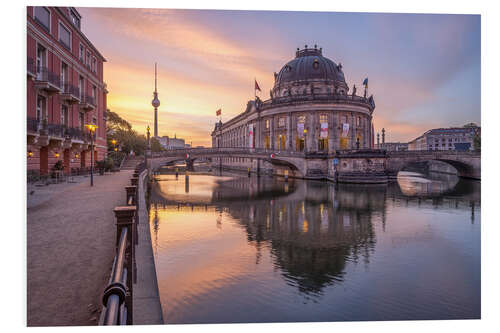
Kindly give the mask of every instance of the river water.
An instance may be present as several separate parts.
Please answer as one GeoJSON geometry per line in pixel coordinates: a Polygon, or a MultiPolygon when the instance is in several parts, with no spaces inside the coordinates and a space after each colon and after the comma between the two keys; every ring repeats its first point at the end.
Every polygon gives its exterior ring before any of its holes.
{"type": "Polygon", "coordinates": [[[408,172],[399,174],[398,180],[387,185],[352,185],[292,179],[287,182],[282,178],[230,173],[179,175],[167,174],[156,176],[150,196],[150,224],[160,295],[165,323],[226,323],[438,319],[480,318],[480,182],[459,180],[456,176],[441,174],[428,176],[408,172]]]}

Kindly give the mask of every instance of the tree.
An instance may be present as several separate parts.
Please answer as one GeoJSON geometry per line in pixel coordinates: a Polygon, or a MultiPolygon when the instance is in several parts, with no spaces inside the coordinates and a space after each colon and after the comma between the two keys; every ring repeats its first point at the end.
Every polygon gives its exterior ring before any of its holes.
{"type": "Polygon", "coordinates": [[[473,138],[474,151],[475,150],[481,150],[481,136],[479,134],[475,134],[473,138]]]}
{"type": "Polygon", "coordinates": [[[144,135],[140,135],[134,130],[129,122],[122,118],[116,112],[108,111],[107,128],[106,127],[107,134],[107,139],[108,151],[114,151],[114,147],[119,147],[119,150],[127,154],[128,154],[132,151],[139,155],[143,154],[143,153],[147,147],[147,140],[144,135]],[[116,140],[116,145],[112,144],[113,140],[116,140]]]}
{"type": "Polygon", "coordinates": [[[465,128],[473,128],[478,127],[477,124],[476,124],[472,122],[467,124],[466,124],[462,127],[465,128]]]}
{"type": "Polygon", "coordinates": [[[150,138],[151,144],[151,151],[154,152],[160,152],[164,150],[163,146],[160,144],[159,140],[154,137],[152,137],[150,138]]]}

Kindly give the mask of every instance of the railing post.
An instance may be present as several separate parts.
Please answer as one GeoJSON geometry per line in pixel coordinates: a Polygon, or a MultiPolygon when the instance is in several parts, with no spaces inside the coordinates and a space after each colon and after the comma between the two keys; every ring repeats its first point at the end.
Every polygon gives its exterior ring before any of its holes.
{"type": "Polygon", "coordinates": [[[126,272],[126,282],[127,291],[125,299],[125,304],[127,308],[127,316],[126,323],[129,325],[133,324],[133,281],[135,281],[136,270],[135,259],[135,242],[136,234],[135,224],[136,206],[119,206],[114,208],[115,218],[116,216],[117,236],[116,245],[118,248],[123,228],[128,228],[128,234],[125,254],[126,264],[125,262],[126,272]]]}
{"type": "Polygon", "coordinates": [[[137,186],[127,186],[125,187],[126,193],[126,205],[129,206],[135,206],[136,204],[136,200],[137,186]]]}
{"type": "Polygon", "coordinates": [[[133,186],[137,186],[138,184],[138,179],[137,177],[133,177],[132,179],[131,177],[131,185],[133,186]]]}

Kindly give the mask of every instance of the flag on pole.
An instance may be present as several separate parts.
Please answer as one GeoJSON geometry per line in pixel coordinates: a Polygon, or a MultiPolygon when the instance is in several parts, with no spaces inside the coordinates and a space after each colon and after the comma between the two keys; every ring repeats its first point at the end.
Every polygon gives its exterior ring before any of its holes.
{"type": "Polygon", "coordinates": [[[261,90],[255,78],[255,91],[258,91],[256,90],[260,91],[261,91],[261,90]]]}
{"type": "Polygon", "coordinates": [[[364,88],[368,88],[368,78],[365,78],[363,82],[363,85],[366,87],[364,88]]]}
{"type": "Polygon", "coordinates": [[[220,116],[221,114],[221,109],[218,109],[216,112],[216,116],[220,116]]]}

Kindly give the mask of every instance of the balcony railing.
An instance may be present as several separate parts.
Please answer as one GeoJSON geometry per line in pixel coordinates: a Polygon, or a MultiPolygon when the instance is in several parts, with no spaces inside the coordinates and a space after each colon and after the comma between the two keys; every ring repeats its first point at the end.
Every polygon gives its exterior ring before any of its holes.
{"type": "Polygon", "coordinates": [[[328,102],[359,103],[365,104],[368,106],[374,107],[373,98],[366,98],[361,96],[353,95],[335,94],[332,93],[328,94],[316,94],[296,95],[277,97],[259,103],[258,106],[259,109],[266,109],[275,106],[283,104],[290,104],[304,102],[328,102]]]}
{"type": "Polygon", "coordinates": [[[39,132],[43,135],[55,136],[63,138],[67,138],[75,140],[90,141],[90,134],[85,130],[81,128],[77,127],[68,127],[67,125],[59,124],[47,124],[40,120],[35,118],[27,117],[27,128],[28,132],[39,132]]]}
{"type": "Polygon", "coordinates": [[[28,57],[27,60],[27,70],[28,74],[33,75],[35,75],[36,70],[35,67],[34,59],[30,57],[28,57]]]}
{"type": "Polygon", "coordinates": [[[96,106],[95,99],[94,97],[87,95],[85,95],[83,101],[83,102],[91,105],[96,106]]]}
{"type": "Polygon", "coordinates": [[[63,93],[66,94],[73,96],[78,99],[80,98],[80,93],[79,88],[67,82],[63,84],[63,93]]]}
{"type": "Polygon", "coordinates": [[[58,88],[61,88],[60,77],[60,76],[51,71],[46,67],[39,67],[38,69],[37,67],[36,80],[38,81],[47,82],[58,88]]]}
{"type": "Polygon", "coordinates": [[[28,117],[27,120],[27,128],[28,132],[38,132],[38,131],[40,127],[40,120],[35,118],[28,117]]]}

